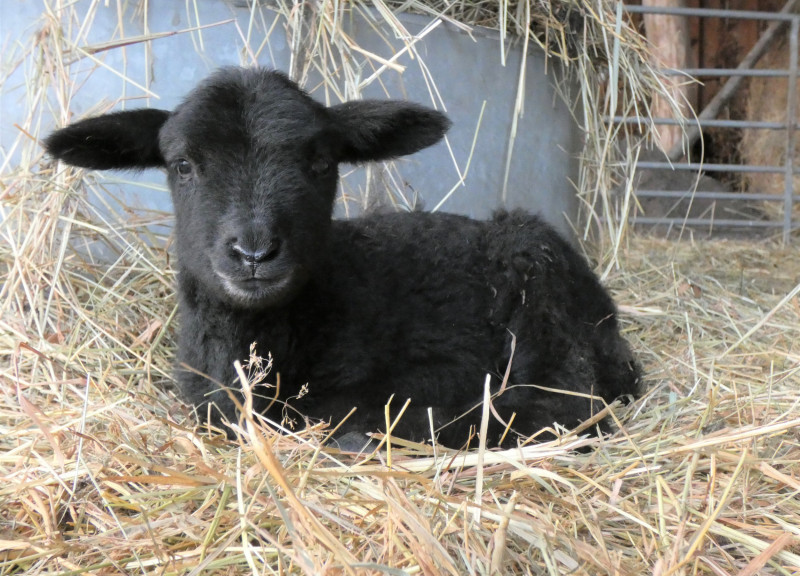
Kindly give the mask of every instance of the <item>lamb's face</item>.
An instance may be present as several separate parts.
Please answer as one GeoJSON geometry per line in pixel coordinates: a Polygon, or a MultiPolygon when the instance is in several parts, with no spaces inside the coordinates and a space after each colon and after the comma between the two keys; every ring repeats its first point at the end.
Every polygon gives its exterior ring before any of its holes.
{"type": "Polygon", "coordinates": [[[328,107],[319,104],[281,73],[265,69],[224,68],[197,87],[175,111],[145,109],[116,112],[76,122],[51,134],[44,143],[50,155],[72,165],[95,169],[167,168],[176,216],[178,255],[182,269],[197,279],[208,292],[241,308],[260,308],[279,305],[291,299],[315,271],[321,258],[325,258],[339,163],[369,162],[394,158],[415,152],[440,141],[451,124],[443,113],[405,101],[354,101],[328,107]]]}
{"type": "Polygon", "coordinates": [[[338,143],[330,125],[327,110],[289,83],[281,74],[244,75],[233,69],[230,74],[213,77],[212,82],[199,86],[165,123],[160,134],[160,148],[165,161],[176,214],[178,257],[182,266],[219,297],[239,307],[258,308],[278,305],[292,298],[313,273],[317,262],[325,250],[337,180],[338,143]]]}

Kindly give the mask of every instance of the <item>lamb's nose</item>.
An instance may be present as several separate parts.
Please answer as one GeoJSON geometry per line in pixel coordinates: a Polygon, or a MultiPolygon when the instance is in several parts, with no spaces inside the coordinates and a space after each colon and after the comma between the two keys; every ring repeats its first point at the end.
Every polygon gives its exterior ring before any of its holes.
{"type": "Polygon", "coordinates": [[[273,259],[278,255],[280,248],[280,240],[274,237],[266,248],[258,248],[254,249],[249,247],[245,247],[238,243],[233,244],[232,249],[235,255],[239,257],[244,263],[252,265],[267,261],[273,259]]]}

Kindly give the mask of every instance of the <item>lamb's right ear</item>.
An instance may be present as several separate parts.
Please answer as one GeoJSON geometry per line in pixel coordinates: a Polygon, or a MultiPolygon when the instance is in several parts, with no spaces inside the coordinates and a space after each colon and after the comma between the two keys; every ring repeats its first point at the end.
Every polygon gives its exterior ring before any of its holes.
{"type": "Polygon", "coordinates": [[[169,116],[169,111],[153,109],[141,109],[139,110],[117,112],[83,120],[54,132],[45,140],[44,145],[49,154],[71,165],[95,169],[139,169],[164,165],[164,160],[159,148],[159,131],[169,116]]]}
{"type": "Polygon", "coordinates": [[[451,123],[443,113],[414,103],[394,100],[363,100],[348,102],[330,107],[329,111],[341,139],[342,145],[340,161],[350,163],[385,160],[413,153],[434,144],[443,138],[451,123]]]}

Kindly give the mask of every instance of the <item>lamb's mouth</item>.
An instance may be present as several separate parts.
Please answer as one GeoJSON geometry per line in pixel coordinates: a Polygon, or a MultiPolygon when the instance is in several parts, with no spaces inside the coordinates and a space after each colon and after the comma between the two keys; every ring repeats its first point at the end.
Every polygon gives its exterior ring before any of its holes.
{"type": "Polygon", "coordinates": [[[297,268],[279,276],[264,278],[260,277],[232,278],[224,274],[219,274],[226,292],[232,301],[242,306],[255,308],[272,306],[280,304],[292,297],[303,280],[297,268]]]}

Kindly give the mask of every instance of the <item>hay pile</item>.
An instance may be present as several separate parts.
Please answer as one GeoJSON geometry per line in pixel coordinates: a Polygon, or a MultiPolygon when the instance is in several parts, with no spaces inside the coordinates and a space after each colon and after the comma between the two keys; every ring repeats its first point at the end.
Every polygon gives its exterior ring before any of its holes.
{"type": "MultiPolygon", "coordinates": [[[[4,166],[0,179],[2,220],[0,250],[0,489],[0,574],[567,574],[738,574],[793,574],[800,570],[800,386],[800,254],[777,245],[734,242],[683,244],[619,235],[613,246],[621,269],[610,267],[606,277],[622,310],[626,333],[646,367],[648,394],[628,408],[611,407],[621,430],[603,441],[565,432],[561,441],[502,452],[453,452],[391,439],[391,450],[357,457],[326,448],[322,426],[284,436],[251,419],[244,423],[239,443],[197,429],[189,411],[169,390],[175,316],[168,238],[152,231],[170,219],[168,214],[134,212],[111,201],[92,175],[55,165],[42,157],[35,113],[20,122],[20,162],[4,166]],[[86,200],[91,191],[108,201],[102,208],[86,200]],[[102,245],[104,262],[93,257],[102,245]]],[[[64,54],[48,44],[58,31],[48,28],[37,39],[31,95],[54,84],[65,88],[64,54]]]]}
{"type": "MultiPolygon", "coordinates": [[[[789,93],[789,78],[767,77],[765,78],[751,78],[748,83],[745,111],[745,117],[750,120],[769,122],[785,123],[787,115],[787,97],[789,93]]],[[[747,164],[766,166],[785,166],[787,158],[787,135],[785,130],[752,129],[743,131],[739,149],[743,162],[747,164]]],[[[782,198],[785,194],[785,174],[777,173],[747,173],[745,180],[748,190],[752,192],[775,195],[782,198]]],[[[788,42],[785,38],[773,47],[758,64],[757,69],[787,70],[790,68],[790,55],[788,42]]],[[[783,217],[784,202],[763,202],[762,209],[770,218],[778,220],[783,217]]],[[[794,167],[800,166],[800,130],[794,132],[794,167]]],[[[796,100],[795,109],[797,116],[795,120],[800,117],[800,80],[798,82],[795,93],[796,100]]],[[[800,189],[800,173],[793,176],[793,190],[796,195],[800,189]]],[[[792,220],[800,219],[800,204],[793,202],[794,212],[792,220]]]]}

